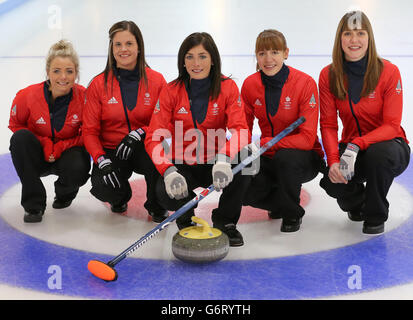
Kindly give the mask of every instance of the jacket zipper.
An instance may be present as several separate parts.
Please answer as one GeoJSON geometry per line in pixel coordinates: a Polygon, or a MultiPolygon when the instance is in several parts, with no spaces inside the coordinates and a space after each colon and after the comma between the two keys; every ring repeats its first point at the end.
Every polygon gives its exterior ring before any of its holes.
{"type": "Polygon", "coordinates": [[[354,112],[352,102],[350,96],[351,95],[348,95],[349,103],[351,112],[356,122],[357,127],[360,138],[362,135],[362,134],[359,122],[354,112]]]}
{"type": "Polygon", "coordinates": [[[202,163],[200,161],[199,155],[201,140],[201,136],[202,136],[201,132],[197,127],[196,121],[193,114],[191,109],[192,107],[192,101],[193,100],[189,99],[190,108],[191,116],[193,121],[194,127],[196,131],[197,135],[197,139],[196,156],[196,160],[197,164],[198,164],[202,163]]]}
{"type": "Polygon", "coordinates": [[[270,136],[274,137],[274,129],[273,124],[271,120],[267,104],[266,105],[266,113],[268,121],[271,127],[271,131],[272,135],[270,136]]]}

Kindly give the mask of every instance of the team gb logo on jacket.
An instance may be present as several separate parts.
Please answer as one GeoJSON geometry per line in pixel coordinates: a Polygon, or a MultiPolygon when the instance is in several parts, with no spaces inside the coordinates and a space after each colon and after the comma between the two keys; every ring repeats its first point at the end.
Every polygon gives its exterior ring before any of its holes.
{"type": "Polygon", "coordinates": [[[316,100],[314,94],[313,94],[310,100],[309,105],[312,109],[313,108],[316,106],[316,100]]]}
{"type": "Polygon", "coordinates": [[[400,80],[399,80],[397,85],[396,88],[396,93],[399,94],[402,92],[402,89],[400,80]]]}
{"type": "Polygon", "coordinates": [[[78,115],[76,114],[74,114],[72,118],[72,124],[78,124],[80,120],[79,119],[78,115]]]}

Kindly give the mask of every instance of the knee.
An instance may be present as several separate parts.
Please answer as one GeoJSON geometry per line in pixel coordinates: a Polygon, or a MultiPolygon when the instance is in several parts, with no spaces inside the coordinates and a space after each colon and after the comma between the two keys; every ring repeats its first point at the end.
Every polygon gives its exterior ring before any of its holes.
{"type": "Polygon", "coordinates": [[[35,135],[30,131],[26,129],[22,129],[13,133],[13,134],[10,140],[10,149],[24,145],[26,145],[35,141],[39,142],[35,135]]]}
{"type": "Polygon", "coordinates": [[[369,147],[366,151],[364,157],[364,161],[367,165],[365,167],[367,171],[374,170],[378,168],[386,168],[391,169],[396,161],[394,158],[394,153],[387,147],[386,143],[378,143],[369,147]]]}
{"type": "Polygon", "coordinates": [[[62,158],[68,158],[64,160],[64,165],[68,167],[68,172],[67,179],[71,181],[72,184],[81,186],[86,183],[90,176],[89,173],[91,166],[91,160],[89,155],[81,148],[73,148],[68,150],[69,152],[65,154],[65,153],[62,154],[62,158]]]}
{"type": "Polygon", "coordinates": [[[271,163],[272,161],[272,166],[276,171],[278,177],[284,176],[288,176],[295,175],[299,174],[302,170],[302,161],[300,155],[295,149],[282,149],[278,151],[273,157],[271,163]]]}

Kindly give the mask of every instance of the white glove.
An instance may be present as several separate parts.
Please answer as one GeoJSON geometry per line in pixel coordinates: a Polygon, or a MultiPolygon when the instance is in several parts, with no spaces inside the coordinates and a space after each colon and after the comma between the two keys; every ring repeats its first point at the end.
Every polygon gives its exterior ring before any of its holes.
{"type": "Polygon", "coordinates": [[[340,159],[340,163],[339,167],[340,171],[344,178],[348,181],[352,179],[355,173],[355,164],[359,148],[356,144],[348,143],[346,149],[342,155],[340,159]]]}
{"type": "Polygon", "coordinates": [[[244,148],[247,152],[247,156],[254,155],[258,156],[257,157],[257,158],[251,162],[248,166],[243,168],[242,171],[242,175],[250,175],[254,176],[259,172],[260,168],[260,158],[259,154],[260,148],[255,144],[257,143],[253,142],[244,147],[244,148]]]}
{"type": "Polygon", "coordinates": [[[175,199],[179,200],[187,197],[188,195],[188,189],[187,184],[185,179],[182,175],[177,172],[177,168],[173,166],[167,169],[164,174],[164,180],[166,191],[168,195],[171,199],[175,199]]]}
{"type": "Polygon", "coordinates": [[[214,165],[212,169],[212,173],[213,183],[216,190],[219,191],[227,186],[233,179],[233,174],[231,169],[231,165],[226,155],[219,154],[218,153],[216,162],[214,165]]]}

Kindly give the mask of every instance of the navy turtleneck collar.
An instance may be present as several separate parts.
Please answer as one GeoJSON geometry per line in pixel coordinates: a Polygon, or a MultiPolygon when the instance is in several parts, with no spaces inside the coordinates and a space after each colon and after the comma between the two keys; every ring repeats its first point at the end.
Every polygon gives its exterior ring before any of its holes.
{"type": "Polygon", "coordinates": [[[264,72],[260,71],[261,75],[262,82],[265,87],[265,100],[267,112],[273,117],[277,113],[280,99],[283,86],[287,80],[290,72],[288,67],[284,63],[282,67],[275,75],[271,76],[267,76],[264,72]]]}
{"type": "Polygon", "coordinates": [[[357,61],[344,61],[344,70],[347,75],[348,81],[348,91],[349,97],[353,103],[357,104],[361,98],[361,94],[364,82],[364,76],[366,72],[368,60],[367,54],[363,58],[357,61]]]}
{"type": "Polygon", "coordinates": [[[363,58],[357,61],[349,61],[345,60],[344,63],[344,69],[347,74],[351,74],[355,76],[364,76],[367,68],[367,65],[368,59],[366,54],[363,58]]]}
{"type": "Polygon", "coordinates": [[[115,68],[114,71],[116,78],[118,79],[121,92],[123,105],[127,107],[131,112],[136,106],[140,79],[138,63],[133,70],[128,70],[120,68],[115,68]]]}
{"type": "Polygon", "coordinates": [[[50,109],[52,105],[54,105],[54,109],[58,108],[61,106],[67,106],[70,102],[72,98],[73,93],[73,89],[69,90],[71,91],[65,95],[57,97],[56,99],[53,99],[51,90],[50,89],[50,83],[49,81],[45,81],[44,88],[44,92],[46,100],[49,105],[50,112],[53,112],[54,110],[50,109]]]}
{"type": "Polygon", "coordinates": [[[210,77],[202,79],[191,79],[187,87],[186,88],[190,102],[190,106],[193,119],[196,128],[196,123],[202,123],[205,119],[207,113],[208,107],[211,83],[210,77]]]}
{"type": "MultiPolygon", "coordinates": [[[[51,90],[50,89],[50,85],[49,80],[44,82],[44,95],[49,108],[50,115],[52,128],[59,132],[63,128],[68,110],[69,105],[72,99],[73,93],[73,89],[71,89],[69,93],[65,95],[57,97],[56,99],[53,99],[51,90]]],[[[54,135],[53,129],[51,134],[54,135]]]]}
{"type": "Polygon", "coordinates": [[[139,72],[139,68],[137,63],[135,67],[133,70],[129,70],[120,68],[115,68],[115,74],[119,80],[119,76],[120,78],[120,79],[128,81],[139,81],[140,77],[139,72]]]}
{"type": "Polygon", "coordinates": [[[284,63],[283,65],[279,71],[275,75],[271,76],[266,75],[264,72],[260,71],[262,80],[265,87],[276,88],[282,88],[288,77],[289,73],[289,69],[284,63]]]}

